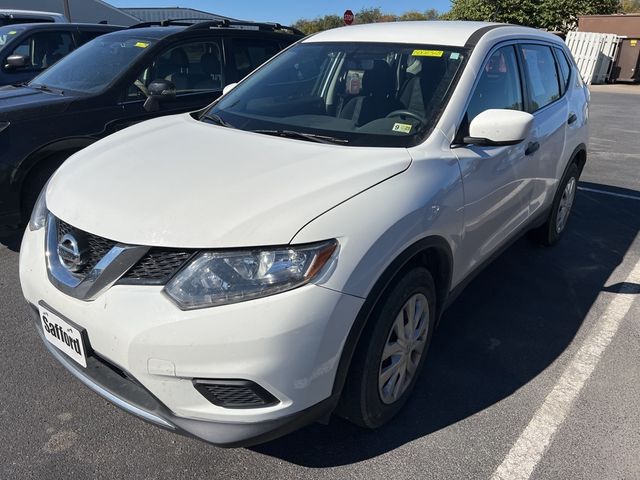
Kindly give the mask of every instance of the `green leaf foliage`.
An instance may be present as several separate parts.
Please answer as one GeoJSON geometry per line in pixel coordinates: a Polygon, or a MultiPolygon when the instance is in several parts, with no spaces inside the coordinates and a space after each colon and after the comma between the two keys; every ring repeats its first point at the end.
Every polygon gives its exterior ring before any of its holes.
{"type": "MultiPolygon", "coordinates": [[[[577,26],[578,15],[609,14],[620,12],[623,7],[620,0],[452,0],[452,9],[442,17],[455,20],[472,20],[493,21],[523,25],[555,31],[567,32],[577,26]]],[[[628,0],[632,3],[636,0],[628,0]]]]}
{"type": "MultiPolygon", "coordinates": [[[[397,15],[383,12],[380,8],[365,8],[355,13],[355,19],[354,24],[360,24],[384,22],[405,21],[432,20],[439,18],[438,10],[432,9],[423,12],[417,11],[409,11],[401,15],[397,15]]],[[[328,15],[312,19],[300,19],[292,25],[307,34],[310,34],[329,29],[340,27],[345,25],[342,15],[328,15]]]]}

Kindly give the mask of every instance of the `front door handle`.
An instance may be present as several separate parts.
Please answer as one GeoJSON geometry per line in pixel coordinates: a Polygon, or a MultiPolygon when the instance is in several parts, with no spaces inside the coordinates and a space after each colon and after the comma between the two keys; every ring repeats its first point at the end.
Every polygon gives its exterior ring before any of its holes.
{"type": "Polygon", "coordinates": [[[540,146],[539,142],[535,141],[533,141],[528,144],[525,151],[525,155],[530,155],[536,152],[540,147],[540,146]]]}
{"type": "Polygon", "coordinates": [[[574,123],[577,119],[577,117],[575,113],[571,113],[569,116],[568,120],[568,124],[570,125],[574,123]]]}

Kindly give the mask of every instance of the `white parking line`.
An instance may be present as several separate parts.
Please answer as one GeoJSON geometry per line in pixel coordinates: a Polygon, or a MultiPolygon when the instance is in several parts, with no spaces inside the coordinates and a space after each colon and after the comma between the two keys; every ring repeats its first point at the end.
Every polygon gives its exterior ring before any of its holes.
{"type": "MultiPolygon", "coordinates": [[[[563,422],[584,385],[596,367],[606,348],[610,344],[622,321],[629,311],[636,296],[632,294],[617,293],[612,299],[603,315],[599,319],[582,345],[571,361],[554,387],[512,447],[502,462],[493,473],[491,480],[528,480],[550,444],[556,431],[563,422]]],[[[624,282],[640,283],[640,259],[624,282]]],[[[616,272],[609,279],[610,283],[616,272]]]]}
{"type": "Polygon", "coordinates": [[[578,186],[578,190],[608,195],[618,197],[636,200],[640,201],[640,195],[638,196],[631,195],[625,194],[621,194],[604,190],[595,189],[586,187],[578,186]]]}

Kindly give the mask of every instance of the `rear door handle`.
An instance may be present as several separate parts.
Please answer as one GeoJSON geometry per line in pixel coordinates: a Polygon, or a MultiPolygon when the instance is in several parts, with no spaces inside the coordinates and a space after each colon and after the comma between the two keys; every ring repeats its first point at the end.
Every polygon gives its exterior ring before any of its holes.
{"type": "Polygon", "coordinates": [[[568,124],[570,125],[574,123],[577,119],[577,117],[575,113],[571,113],[569,116],[568,120],[568,124]]]}
{"type": "Polygon", "coordinates": [[[525,155],[530,155],[536,152],[540,147],[540,146],[539,142],[535,141],[534,142],[530,142],[527,146],[525,151],[525,155]]]}

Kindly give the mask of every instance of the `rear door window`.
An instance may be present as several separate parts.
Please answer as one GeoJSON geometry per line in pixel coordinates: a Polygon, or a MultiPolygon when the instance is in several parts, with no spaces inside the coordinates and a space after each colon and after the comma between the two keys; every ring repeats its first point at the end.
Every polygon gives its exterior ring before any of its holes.
{"type": "Polygon", "coordinates": [[[492,53],[485,64],[467,109],[467,119],[469,123],[480,113],[489,109],[500,109],[523,110],[523,97],[520,76],[516,54],[513,46],[505,46],[492,53]]]}
{"type": "Polygon", "coordinates": [[[230,57],[231,69],[235,70],[236,80],[240,80],[280,51],[280,46],[278,41],[258,38],[234,38],[232,41],[232,49],[230,57]]]}
{"type": "Polygon", "coordinates": [[[523,56],[529,94],[529,111],[532,113],[548,105],[558,99],[561,95],[559,78],[553,54],[550,47],[544,45],[532,44],[521,46],[523,56]]]}

